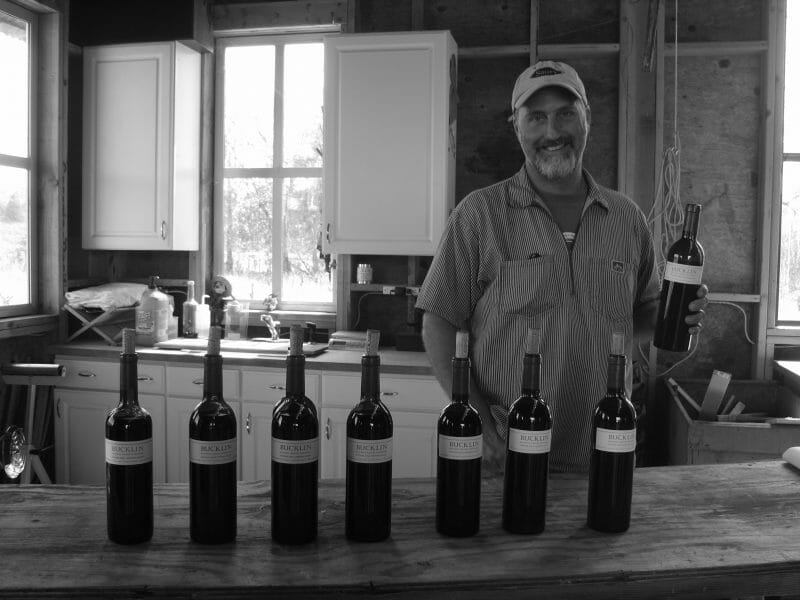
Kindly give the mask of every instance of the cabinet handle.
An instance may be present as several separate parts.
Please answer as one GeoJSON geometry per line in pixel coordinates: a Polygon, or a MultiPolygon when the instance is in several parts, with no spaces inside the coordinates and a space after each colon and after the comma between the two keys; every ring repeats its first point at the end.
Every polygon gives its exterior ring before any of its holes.
{"type": "Polygon", "coordinates": [[[62,417],[62,412],[61,405],[62,403],[61,398],[58,398],[56,405],[56,413],[59,419],[60,418],[62,417]]]}
{"type": "Polygon", "coordinates": [[[385,392],[381,392],[381,396],[392,397],[397,396],[400,394],[398,392],[390,391],[383,391],[385,392]]]}
{"type": "Polygon", "coordinates": [[[330,230],[331,226],[329,221],[326,225],[326,241],[329,242],[330,242],[330,230]]]}
{"type": "Polygon", "coordinates": [[[166,238],[166,221],[162,221],[161,226],[161,237],[164,241],[166,238]]]}
{"type": "Polygon", "coordinates": [[[193,384],[197,385],[201,385],[203,384],[203,380],[204,379],[200,378],[192,381],[193,384]]]}
{"type": "Polygon", "coordinates": [[[86,378],[92,378],[96,377],[96,374],[92,372],[88,371],[78,371],[78,376],[86,378]]]}
{"type": "Polygon", "coordinates": [[[140,375],[138,376],[137,377],[137,381],[153,382],[154,381],[154,377],[147,375],[140,375]]]}
{"type": "Polygon", "coordinates": [[[326,422],[325,429],[325,433],[326,439],[330,440],[331,436],[331,422],[329,417],[326,422]]]}
{"type": "Polygon", "coordinates": [[[248,413],[246,421],[246,430],[247,434],[251,434],[251,415],[252,414],[248,413]]]}
{"type": "Polygon", "coordinates": [[[274,390],[285,390],[285,386],[278,384],[271,384],[273,385],[269,385],[268,388],[274,390]]]}

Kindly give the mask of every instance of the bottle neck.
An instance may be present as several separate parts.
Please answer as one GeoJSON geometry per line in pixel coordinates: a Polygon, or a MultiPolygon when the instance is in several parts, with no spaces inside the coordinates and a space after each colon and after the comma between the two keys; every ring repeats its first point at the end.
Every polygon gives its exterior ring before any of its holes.
{"type": "Polygon", "coordinates": [[[305,355],[288,355],[286,362],[286,396],[305,396],[305,378],[304,374],[305,360],[305,355]]]}
{"type": "Polygon", "coordinates": [[[361,399],[369,399],[377,401],[380,395],[380,358],[377,356],[362,356],[362,363],[361,392],[361,399]]]}
{"type": "Polygon", "coordinates": [[[137,354],[121,354],[120,361],[120,403],[124,405],[138,405],[138,372],[137,368],[138,358],[137,354]]]}
{"type": "Polygon", "coordinates": [[[624,393],[625,389],[626,356],[610,355],[608,361],[607,388],[608,392],[613,394],[624,393]]]}
{"type": "Polygon", "coordinates": [[[203,395],[204,400],[214,399],[218,400],[222,400],[222,357],[218,355],[206,355],[204,361],[204,372],[203,395]]]}
{"type": "Polygon", "coordinates": [[[682,236],[684,238],[695,240],[697,235],[699,220],[699,212],[695,211],[687,211],[684,220],[682,236]]]}
{"type": "Polygon", "coordinates": [[[538,395],[540,391],[540,373],[541,357],[537,354],[525,354],[523,360],[523,371],[522,386],[521,390],[523,395],[538,395]]]}
{"type": "Polygon", "coordinates": [[[452,390],[451,397],[453,402],[468,403],[469,395],[470,360],[467,358],[452,358],[452,390]]]}

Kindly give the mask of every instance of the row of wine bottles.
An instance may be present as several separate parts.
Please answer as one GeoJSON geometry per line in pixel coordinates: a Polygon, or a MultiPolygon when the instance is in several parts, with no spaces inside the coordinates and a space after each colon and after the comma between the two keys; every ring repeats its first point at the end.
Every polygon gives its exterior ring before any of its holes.
{"type": "MultiPolygon", "coordinates": [[[[286,396],[274,407],[272,425],[271,496],[272,504],[271,537],[284,545],[304,543],[316,539],[318,523],[319,422],[314,404],[305,395],[305,359],[302,352],[303,331],[299,326],[291,330],[289,352],[286,361],[286,396]]],[[[205,359],[203,398],[190,416],[190,537],[199,543],[225,543],[236,539],[237,427],[234,412],[223,399],[219,328],[212,327],[205,359]]],[[[360,399],[347,418],[345,533],[349,540],[378,541],[390,536],[391,524],[393,423],[390,412],[380,399],[379,331],[369,330],[362,368],[360,399]]],[[[134,330],[124,330],[120,375],[120,405],[109,413],[106,421],[107,525],[110,540],[128,544],[149,540],[153,534],[152,423],[150,415],[138,405],[134,330]]],[[[482,420],[469,401],[470,362],[468,357],[469,333],[458,331],[454,358],[451,402],[442,411],[437,426],[436,528],[442,534],[461,537],[475,534],[479,529],[481,466],[483,453],[482,420]]],[[[505,529],[515,533],[538,533],[544,529],[552,419],[540,385],[539,331],[530,330],[526,343],[521,394],[509,410],[502,521],[505,529]]],[[[635,410],[625,395],[624,380],[625,366],[624,343],[621,334],[614,337],[609,363],[608,393],[597,405],[589,487],[588,525],[600,531],[624,531],[629,527],[635,442],[635,410]]]]}

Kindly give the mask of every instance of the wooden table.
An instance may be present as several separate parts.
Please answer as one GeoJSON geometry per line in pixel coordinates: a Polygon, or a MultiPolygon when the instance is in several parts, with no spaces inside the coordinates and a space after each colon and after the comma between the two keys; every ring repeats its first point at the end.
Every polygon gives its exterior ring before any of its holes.
{"type": "Polygon", "coordinates": [[[642,598],[659,597],[714,598],[800,594],[800,472],[779,460],[738,464],[643,468],[635,472],[632,526],[628,532],[611,536],[586,529],[586,477],[558,475],[551,477],[546,532],[537,536],[511,536],[500,528],[502,480],[483,480],[481,532],[468,539],[448,539],[434,532],[434,480],[395,481],[392,536],[388,541],[369,544],[350,543],[343,537],[344,487],[340,481],[320,485],[320,533],[317,542],[297,548],[275,545],[269,537],[269,486],[266,482],[242,483],[239,490],[239,525],[237,542],[215,548],[191,543],[188,534],[188,488],[184,483],[157,486],[154,538],[147,544],[125,548],[109,542],[106,537],[104,488],[95,486],[0,486],[0,598],[108,597],[121,598],[344,598],[386,594],[393,598],[642,598]]]}

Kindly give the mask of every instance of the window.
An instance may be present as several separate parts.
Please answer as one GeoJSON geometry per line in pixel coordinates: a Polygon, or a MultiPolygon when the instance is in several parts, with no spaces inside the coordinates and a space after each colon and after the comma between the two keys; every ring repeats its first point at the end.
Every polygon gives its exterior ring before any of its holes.
{"type": "Polygon", "coordinates": [[[0,317],[32,313],[36,302],[36,283],[34,279],[36,261],[35,210],[35,137],[34,126],[35,104],[34,76],[37,72],[35,51],[36,43],[36,15],[4,0],[0,0],[0,78],[3,90],[0,94],[0,278],[3,282],[0,292],[0,317]]]}
{"type": "Polygon", "coordinates": [[[321,257],[319,247],[322,218],[322,118],[324,53],[321,34],[221,38],[217,41],[215,191],[214,272],[230,280],[234,297],[260,302],[273,293],[279,298],[279,308],[291,310],[333,310],[334,289],[328,261],[321,257]]]}

